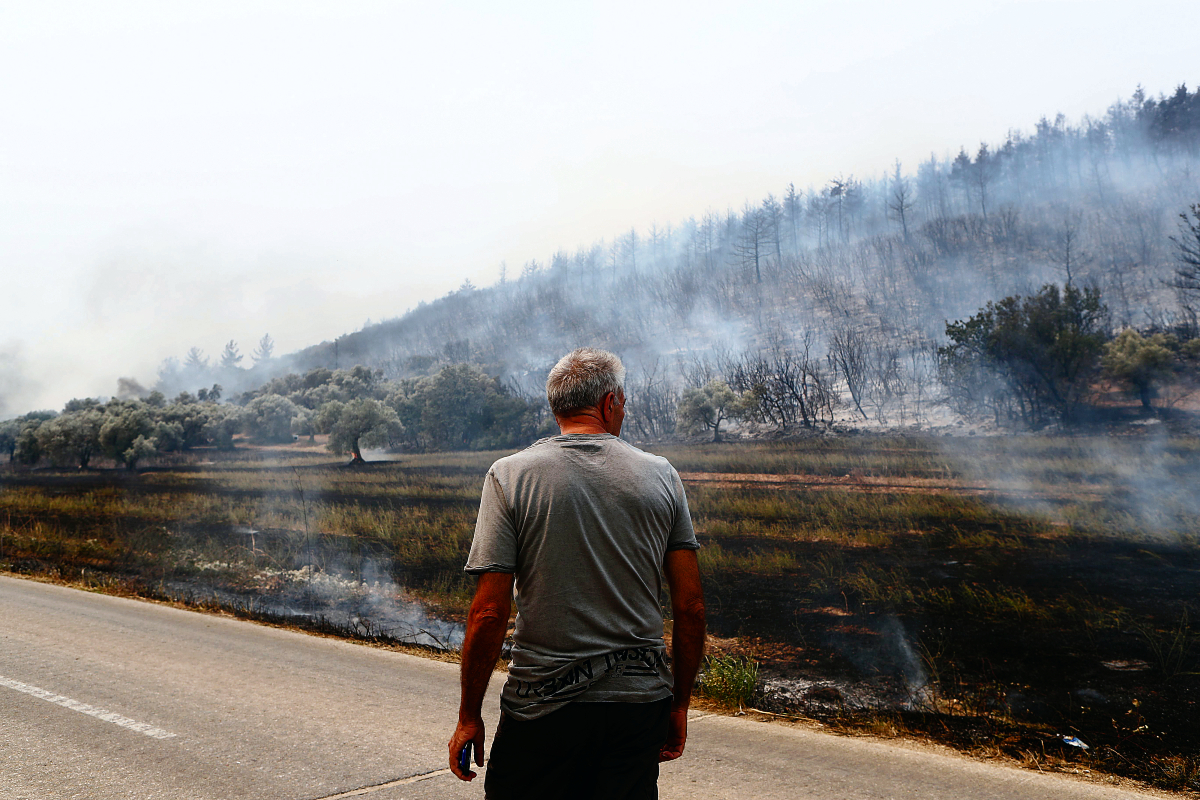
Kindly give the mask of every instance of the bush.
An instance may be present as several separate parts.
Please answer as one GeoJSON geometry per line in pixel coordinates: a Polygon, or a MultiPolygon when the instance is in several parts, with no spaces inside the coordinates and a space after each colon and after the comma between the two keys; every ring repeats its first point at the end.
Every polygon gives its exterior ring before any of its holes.
{"type": "Polygon", "coordinates": [[[99,433],[99,444],[105,455],[130,469],[134,469],[138,461],[152,454],[154,447],[152,438],[155,432],[155,423],[146,406],[140,401],[127,401],[113,400],[105,407],[104,421],[99,433]]]}
{"type": "Polygon", "coordinates": [[[748,658],[730,655],[708,657],[706,667],[700,683],[700,694],[722,705],[732,707],[741,707],[749,702],[756,688],[758,676],[758,663],[748,658]]]}
{"type": "Polygon", "coordinates": [[[256,398],[247,405],[242,418],[244,429],[249,436],[258,441],[279,443],[292,441],[291,423],[293,418],[299,414],[299,408],[285,397],[273,394],[267,394],[256,398]]]}
{"type": "Polygon", "coordinates": [[[945,324],[949,344],[939,349],[939,372],[950,406],[963,415],[991,413],[997,424],[1016,422],[1037,429],[1054,420],[1073,423],[1096,370],[1105,339],[1104,322],[1106,312],[1097,289],[1078,289],[1069,284],[1062,288],[1049,284],[1034,296],[1012,296],[988,305],[967,320],[945,324]]]}
{"type": "Polygon", "coordinates": [[[713,442],[720,441],[720,427],[723,421],[750,418],[758,404],[758,395],[752,391],[737,395],[724,380],[712,380],[702,387],[689,389],[685,391],[677,407],[677,427],[685,433],[694,434],[709,430],[713,432],[713,442]]]}
{"type": "Polygon", "coordinates": [[[1132,328],[1127,328],[1112,341],[1105,345],[1101,361],[1106,372],[1115,379],[1125,384],[1137,395],[1145,408],[1150,408],[1152,399],[1157,395],[1157,384],[1170,376],[1174,357],[1173,349],[1178,347],[1178,343],[1171,337],[1159,333],[1145,338],[1132,328]]]}

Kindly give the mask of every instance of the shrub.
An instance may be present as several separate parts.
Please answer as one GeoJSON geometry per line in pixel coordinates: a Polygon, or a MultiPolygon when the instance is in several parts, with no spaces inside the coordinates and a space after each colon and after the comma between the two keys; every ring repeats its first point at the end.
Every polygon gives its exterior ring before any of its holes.
{"type": "Polygon", "coordinates": [[[683,395],[677,407],[677,427],[687,434],[696,434],[710,429],[713,433],[713,442],[720,441],[720,425],[727,420],[747,419],[753,415],[753,410],[758,404],[758,396],[752,391],[737,395],[724,380],[712,380],[702,387],[688,389],[683,395]]]}
{"type": "Polygon", "coordinates": [[[254,439],[263,442],[292,442],[291,420],[299,414],[299,408],[285,397],[273,394],[267,394],[256,398],[247,405],[243,414],[242,421],[246,433],[254,439]]]}
{"type": "Polygon", "coordinates": [[[1173,359],[1172,345],[1178,348],[1178,343],[1163,333],[1144,338],[1132,328],[1127,328],[1112,341],[1105,345],[1101,361],[1106,372],[1129,387],[1138,396],[1144,408],[1150,408],[1152,399],[1156,396],[1156,384],[1170,376],[1173,359]]]}
{"type": "Polygon", "coordinates": [[[732,707],[740,707],[748,703],[755,690],[758,677],[758,663],[748,658],[730,655],[727,656],[709,656],[700,686],[701,694],[722,705],[732,707]]]}
{"type": "Polygon", "coordinates": [[[1097,289],[1078,289],[1069,284],[1062,288],[1049,284],[1034,296],[1012,296],[988,305],[967,320],[945,324],[949,344],[938,349],[940,375],[950,406],[962,414],[992,413],[997,424],[1016,421],[1036,429],[1055,419],[1072,423],[1087,392],[1104,343],[1104,320],[1106,312],[1097,289]]]}

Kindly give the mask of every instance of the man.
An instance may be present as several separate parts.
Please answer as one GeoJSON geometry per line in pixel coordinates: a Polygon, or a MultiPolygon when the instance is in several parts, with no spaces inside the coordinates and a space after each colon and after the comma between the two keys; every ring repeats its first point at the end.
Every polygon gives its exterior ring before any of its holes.
{"type": "Polygon", "coordinates": [[[584,347],[565,356],[549,373],[546,395],[562,433],[494,463],[485,478],[478,521],[466,570],[479,576],[462,650],[462,693],[458,725],[449,743],[451,770],[462,780],[472,780],[477,773],[460,769],[458,759],[464,745],[473,744],[476,765],[483,765],[484,726],[480,707],[505,637],[514,587],[517,610],[510,669],[501,697],[501,713],[485,781],[486,798],[657,798],[658,762],[678,758],[684,751],[688,705],[704,644],[704,610],[693,529],[680,476],[665,459],[642,452],[618,438],[624,417],[624,368],[615,354],[584,347]],[[664,574],[670,590],[673,619],[671,658],[665,652],[660,598],[664,574]]]}

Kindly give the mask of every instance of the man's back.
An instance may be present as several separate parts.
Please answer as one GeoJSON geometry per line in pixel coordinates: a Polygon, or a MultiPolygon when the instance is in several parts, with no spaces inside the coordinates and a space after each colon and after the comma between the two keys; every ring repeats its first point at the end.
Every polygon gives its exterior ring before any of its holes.
{"type": "Polygon", "coordinates": [[[705,620],[696,542],[680,477],[665,459],[645,453],[618,439],[625,414],[624,367],[614,354],[585,346],[565,355],[547,374],[547,399],[561,433],[493,464],[486,477],[467,572],[479,575],[462,645],[460,717],[448,745],[451,772],[464,781],[477,777],[468,764],[472,747],[481,766],[485,729],[481,708],[492,671],[501,652],[514,595],[519,606],[513,648],[484,789],[489,800],[586,800],[640,800],[657,796],[658,762],[682,756],[687,738],[687,710],[704,647],[705,620]],[[670,659],[663,644],[661,593],[664,577],[670,587],[673,630],[670,659]]]}
{"type": "Polygon", "coordinates": [[[568,434],[539,441],[526,450],[496,462],[488,473],[468,571],[514,571],[518,612],[509,682],[504,693],[504,707],[520,719],[540,716],[567,699],[645,701],[670,696],[671,678],[664,651],[661,605],[662,567],[666,550],[696,547],[683,488],[676,472],[666,460],[646,453],[609,434],[568,434]]]}

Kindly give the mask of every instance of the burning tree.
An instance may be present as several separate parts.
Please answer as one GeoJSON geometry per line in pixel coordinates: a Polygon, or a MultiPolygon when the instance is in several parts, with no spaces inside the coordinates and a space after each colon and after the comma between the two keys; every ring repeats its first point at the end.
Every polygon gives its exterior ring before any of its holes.
{"type": "Polygon", "coordinates": [[[361,453],[361,446],[374,447],[386,446],[399,439],[403,432],[403,427],[394,409],[377,400],[370,398],[359,398],[346,403],[332,401],[322,406],[317,415],[316,427],[329,433],[328,447],[332,452],[340,454],[349,452],[352,456],[351,464],[365,463],[361,453]]]}

